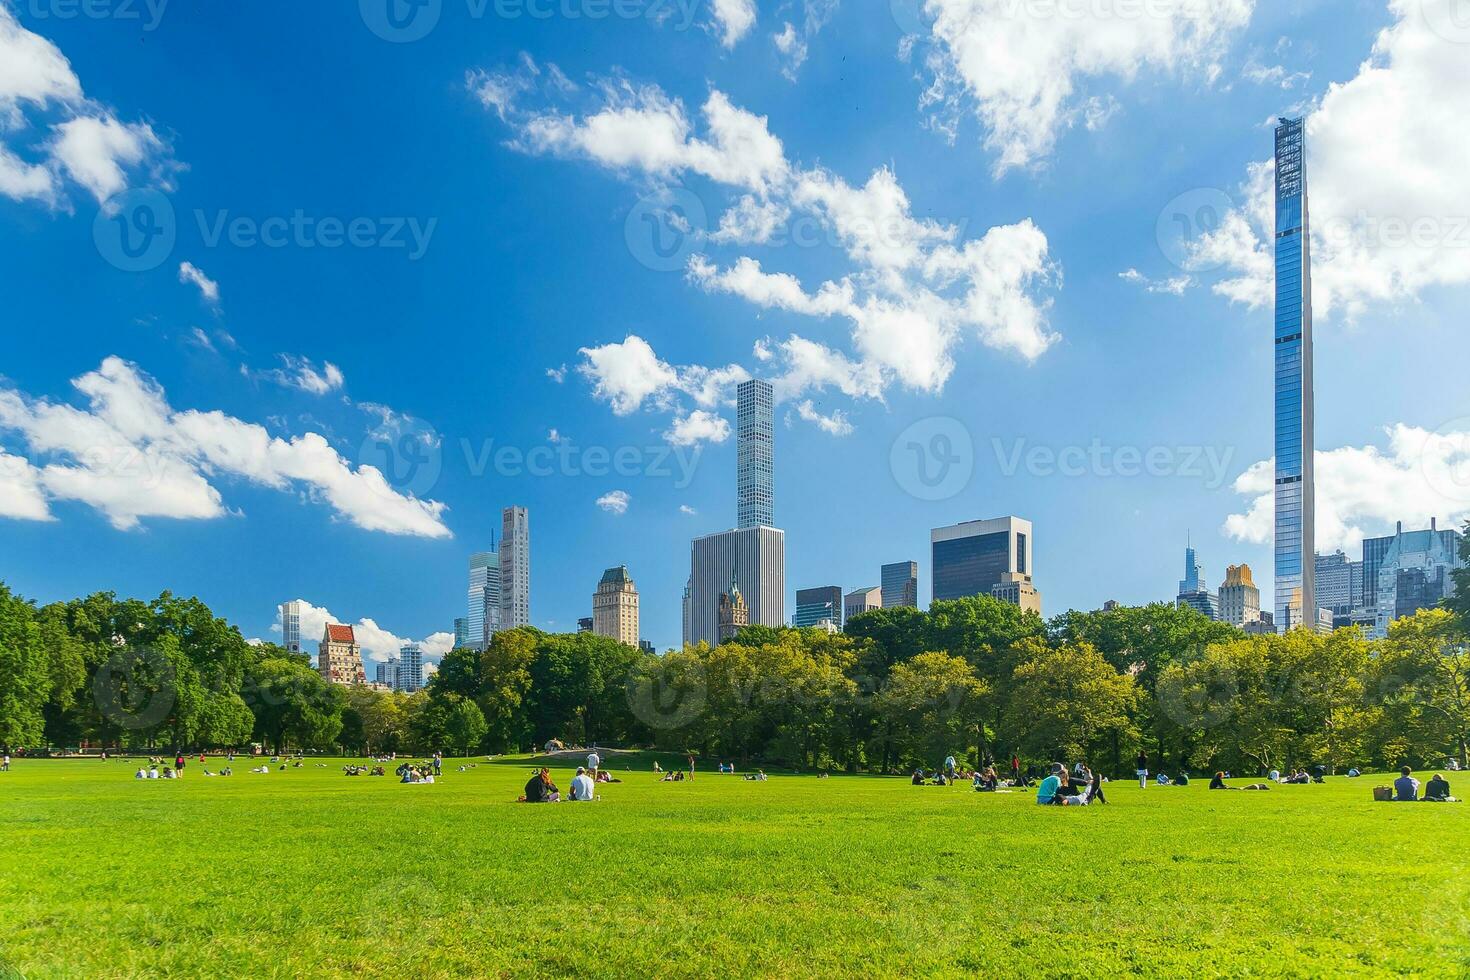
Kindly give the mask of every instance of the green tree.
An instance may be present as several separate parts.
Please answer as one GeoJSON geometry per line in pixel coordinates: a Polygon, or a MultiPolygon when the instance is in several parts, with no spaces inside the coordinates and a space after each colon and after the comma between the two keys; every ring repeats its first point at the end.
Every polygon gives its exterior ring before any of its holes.
{"type": "Polygon", "coordinates": [[[455,697],[448,708],[444,729],[449,744],[462,750],[461,754],[467,756],[472,748],[477,748],[488,733],[488,726],[482,713],[474,702],[465,698],[455,697]]]}
{"type": "Polygon", "coordinates": [[[1028,658],[1015,668],[1005,715],[1007,728],[1015,734],[1023,751],[1031,757],[1058,760],[1080,760],[1090,757],[1103,745],[1109,744],[1114,736],[1129,742],[1137,737],[1131,716],[1139,696],[1133,676],[1118,671],[1090,644],[1083,642],[1052,647],[1037,643],[1028,646],[1028,658]]]}
{"type": "Polygon", "coordinates": [[[893,666],[886,685],[877,697],[877,711],[884,724],[884,738],[893,742],[893,757],[902,765],[935,766],[948,755],[966,756],[973,746],[977,763],[981,752],[980,713],[988,688],[965,658],[938,652],[927,652],[893,666]]]}
{"type": "MultiPolygon", "coordinates": [[[[1425,610],[1392,623],[1375,666],[1375,695],[1397,725],[1397,748],[1421,762],[1447,752],[1457,756],[1462,769],[1470,767],[1470,646],[1460,620],[1448,610],[1425,610]]],[[[1385,759],[1391,765],[1397,760],[1385,759]]]]}
{"type": "Polygon", "coordinates": [[[255,718],[254,732],[256,739],[280,753],[289,745],[305,748],[328,748],[336,742],[342,730],[342,714],[347,698],[339,686],[329,684],[310,666],[309,657],[290,653],[279,647],[266,647],[259,660],[248,666],[244,680],[245,699],[255,718]]]}
{"type": "Polygon", "coordinates": [[[45,725],[44,710],[53,690],[52,665],[42,645],[42,631],[32,606],[0,583],[0,746],[37,746],[43,742],[45,725]]]}

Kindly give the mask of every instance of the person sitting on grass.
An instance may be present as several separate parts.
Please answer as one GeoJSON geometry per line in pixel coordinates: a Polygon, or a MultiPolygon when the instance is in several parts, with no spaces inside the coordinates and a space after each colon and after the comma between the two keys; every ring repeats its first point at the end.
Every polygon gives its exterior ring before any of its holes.
{"type": "Polygon", "coordinates": [[[1062,788],[1062,779],[1065,774],[1065,768],[1059,763],[1053,763],[1049,774],[1040,782],[1036,801],[1038,805],[1057,805],[1061,802],[1059,798],[1062,788]]]}
{"type": "Polygon", "coordinates": [[[653,764],[653,771],[656,773],[660,773],[664,771],[656,759],[653,764]]]}
{"type": "Polygon", "coordinates": [[[594,801],[595,796],[595,786],[593,781],[587,774],[586,768],[579,767],[574,778],[571,783],[570,792],[571,801],[584,802],[594,801]]]}
{"type": "Polygon", "coordinates": [[[924,785],[926,781],[922,770],[916,769],[911,778],[911,785],[920,786],[924,785]]]}
{"type": "Polygon", "coordinates": [[[1412,776],[1410,767],[1405,766],[1401,768],[1401,775],[1394,783],[1394,800],[1403,802],[1414,801],[1418,800],[1419,781],[1412,776]]]}
{"type": "Polygon", "coordinates": [[[548,803],[560,801],[559,791],[551,779],[548,769],[542,768],[532,776],[526,785],[524,798],[526,803],[548,803]]]}
{"type": "Polygon", "coordinates": [[[1209,790],[1225,790],[1232,789],[1224,783],[1224,772],[1217,772],[1212,779],[1209,786],[1209,790]]]}
{"type": "Polygon", "coordinates": [[[1157,774],[1156,779],[1157,785],[1162,786],[1166,786],[1171,784],[1171,779],[1167,774],[1160,772],[1162,773],[1157,774]]]}
{"type": "Polygon", "coordinates": [[[1455,798],[1451,796],[1449,783],[1437,772],[1425,786],[1423,797],[1423,801],[1446,802],[1453,802],[1455,798]]]}

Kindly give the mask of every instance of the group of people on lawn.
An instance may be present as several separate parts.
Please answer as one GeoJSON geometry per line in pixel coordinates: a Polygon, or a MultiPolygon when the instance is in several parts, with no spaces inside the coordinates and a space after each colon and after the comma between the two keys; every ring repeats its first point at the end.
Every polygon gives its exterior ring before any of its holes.
{"type": "Polygon", "coordinates": [[[1450,794],[1450,784],[1437,772],[1424,787],[1424,791],[1421,798],[1419,780],[1413,776],[1410,768],[1406,766],[1400,770],[1401,775],[1394,783],[1394,801],[1407,802],[1419,801],[1440,802],[1459,802],[1450,794]]]}

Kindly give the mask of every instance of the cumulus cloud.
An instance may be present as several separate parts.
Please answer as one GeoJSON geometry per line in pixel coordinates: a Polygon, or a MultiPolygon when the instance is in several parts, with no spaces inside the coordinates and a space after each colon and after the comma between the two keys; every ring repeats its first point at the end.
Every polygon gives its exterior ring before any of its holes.
{"type": "MultiPolygon", "coordinates": [[[[439,659],[453,648],[454,634],[447,632],[437,632],[418,640],[396,634],[382,627],[372,618],[361,618],[354,622],[338,617],[326,608],[317,606],[304,599],[300,599],[300,628],[303,650],[312,651],[323,636],[327,624],[351,625],[362,652],[364,661],[383,662],[397,657],[404,646],[418,645],[426,658],[439,659]]],[[[279,632],[279,624],[272,629],[279,632]]]]}
{"type": "Polygon", "coordinates": [[[737,365],[713,369],[697,365],[676,368],[659,358],[647,341],[636,335],[629,335],[624,341],[580,350],[583,360],[577,370],[593,384],[594,397],[609,403],[616,415],[631,415],[651,402],[656,408],[667,409],[673,406],[676,394],[686,394],[702,407],[708,408],[728,403],[735,386],[749,378],[749,374],[737,365]]]}
{"type": "Polygon", "coordinates": [[[1032,165],[1050,153],[1060,133],[1080,119],[1097,127],[1100,114],[1111,114],[1106,100],[1087,93],[1089,86],[1107,79],[1129,83],[1145,72],[1181,76],[1187,74],[1211,83],[1220,73],[1219,60],[1230,42],[1249,22],[1256,0],[1197,0],[1187,3],[1140,4],[1102,3],[1027,3],[1014,0],[928,0],[925,10],[932,18],[926,67],[933,80],[922,101],[937,128],[952,136],[966,107],[973,111],[984,130],[984,146],[996,156],[992,170],[997,177],[1012,169],[1032,165]]]}
{"type": "Polygon", "coordinates": [[[713,443],[721,443],[727,440],[730,434],[730,426],[727,420],[716,414],[696,409],[685,416],[675,418],[669,431],[664,433],[664,439],[674,446],[695,446],[706,442],[713,443]]]}
{"type": "Polygon", "coordinates": [[[631,501],[631,496],[624,490],[613,490],[596,499],[596,506],[608,513],[616,515],[622,515],[626,513],[631,501]]]}
{"type": "Polygon", "coordinates": [[[211,279],[200,269],[188,261],[180,262],[178,273],[180,283],[191,284],[198,288],[203,299],[213,306],[219,303],[219,288],[217,282],[211,279]]]}
{"type": "Polygon", "coordinates": [[[733,49],[755,26],[757,19],[757,11],[755,0],[712,0],[711,11],[715,28],[723,46],[728,49],[733,49]]]}
{"type": "Polygon", "coordinates": [[[270,436],[265,428],[218,412],[176,411],[168,404],[164,389],[132,363],[109,356],[96,371],[77,377],[72,384],[87,401],[86,409],[33,398],[13,389],[0,388],[0,431],[15,431],[29,444],[33,460],[42,454],[52,460],[39,468],[34,481],[49,499],[76,500],[97,509],[118,529],[134,529],[143,518],[213,519],[229,512],[213,480],[225,476],[284,492],[298,492],[331,508],[338,517],[366,530],[435,538],[452,536],[441,518],[446,505],[395,492],[376,467],[352,465],[314,431],[288,440],[270,436]]]}
{"type": "Polygon", "coordinates": [[[795,81],[800,69],[808,57],[810,41],[820,32],[839,7],[841,0],[804,0],[802,7],[801,27],[787,20],[780,30],[772,35],[772,41],[781,62],[781,71],[788,80],[795,81]]]}
{"type": "MultiPolygon", "coordinates": [[[[1377,36],[1370,55],[1351,80],[1331,86],[1307,119],[1308,185],[1311,202],[1314,312],[1352,319],[1372,305],[1414,301],[1428,288],[1470,284],[1470,141],[1445,136],[1463,130],[1462,107],[1470,97],[1470,62],[1466,46],[1445,36],[1443,26],[1455,23],[1457,0],[1391,0],[1389,8],[1397,20],[1377,36]]],[[[1191,262],[1200,269],[1225,269],[1225,276],[1212,287],[1220,295],[1257,309],[1272,302],[1273,273],[1270,248],[1274,237],[1274,172],[1271,160],[1251,164],[1241,189],[1240,206],[1229,214],[1219,230],[1197,242],[1191,262]]]]}
{"type": "MultiPolygon", "coordinates": [[[[1438,518],[1442,526],[1457,526],[1470,516],[1470,420],[1435,431],[1401,424],[1386,428],[1387,446],[1344,447],[1316,453],[1316,536],[1318,550],[1353,550],[1364,537],[1389,532],[1400,519],[1410,526],[1426,526],[1431,518],[1438,518]]],[[[1227,517],[1222,529],[1231,538],[1257,544],[1269,544],[1274,537],[1274,461],[1267,459],[1252,465],[1235,481],[1234,492],[1250,499],[1247,510],[1227,517]]]]}
{"type": "Polygon", "coordinates": [[[22,27],[8,4],[0,3],[0,194],[18,200],[35,200],[54,205],[63,203],[68,179],[102,202],[129,187],[133,175],[145,172],[159,177],[167,148],[148,124],[120,121],[112,111],[88,99],[67,58],[54,43],[22,27]]]}
{"type": "Polygon", "coordinates": [[[42,521],[53,520],[41,482],[41,474],[27,459],[9,454],[0,449],[0,518],[42,521]]]}

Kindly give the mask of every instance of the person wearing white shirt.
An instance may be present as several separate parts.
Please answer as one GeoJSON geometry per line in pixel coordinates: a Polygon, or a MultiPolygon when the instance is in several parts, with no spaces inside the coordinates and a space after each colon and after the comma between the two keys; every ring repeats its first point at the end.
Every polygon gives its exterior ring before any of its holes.
{"type": "Polygon", "coordinates": [[[588,756],[586,769],[594,773],[600,769],[600,764],[601,760],[599,755],[594,749],[588,756]]]}
{"type": "Polygon", "coordinates": [[[571,785],[571,801],[593,801],[595,796],[595,785],[592,778],[588,776],[585,768],[579,767],[571,785]]]}

